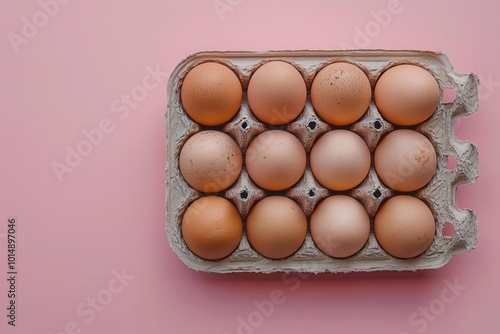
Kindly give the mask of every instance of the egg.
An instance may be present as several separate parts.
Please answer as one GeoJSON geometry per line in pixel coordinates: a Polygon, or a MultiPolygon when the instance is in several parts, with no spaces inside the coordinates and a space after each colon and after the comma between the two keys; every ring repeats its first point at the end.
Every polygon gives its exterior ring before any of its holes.
{"type": "Polygon", "coordinates": [[[361,183],[365,178],[369,171],[371,163],[371,158],[369,148],[363,139],[358,135],[353,132],[345,130],[332,130],[321,136],[314,144],[311,150],[310,157],[310,161],[311,171],[320,184],[329,189],[340,191],[351,189],[361,183]]]}
{"type": "Polygon", "coordinates": [[[436,152],[430,140],[422,134],[414,130],[404,129],[400,129],[391,132],[384,137],[378,145],[374,154],[374,165],[377,175],[383,183],[394,190],[405,192],[414,191],[419,189],[426,185],[433,177],[437,168],[437,161],[436,152]]]}
{"type": "Polygon", "coordinates": [[[310,229],[312,238],[316,246],[324,253],[332,257],[339,258],[343,258],[351,256],[358,252],[366,243],[368,239],[370,231],[370,220],[367,212],[363,206],[355,199],[351,197],[343,195],[336,195],[327,198],[320,202],[314,210],[310,219],[310,229]]]}
{"type": "Polygon", "coordinates": [[[241,173],[243,162],[241,151],[237,143],[228,135],[222,132],[214,130],[206,130],[194,134],[185,142],[181,149],[179,156],[179,167],[181,174],[187,183],[194,189],[204,192],[216,192],[221,191],[227,188],[235,182],[241,173]]]}
{"type": "Polygon", "coordinates": [[[217,260],[228,256],[238,247],[243,233],[243,225],[241,216],[235,206],[229,200],[216,196],[209,196],[198,199],[189,205],[182,218],[181,227],[182,236],[187,246],[193,253],[202,258],[209,260],[217,260]]]}
{"type": "Polygon", "coordinates": [[[350,124],[356,121],[362,117],[368,109],[371,99],[371,87],[370,82],[367,76],[358,66],[345,62],[337,62],[328,65],[319,71],[313,80],[311,88],[311,102],[317,114],[325,121],[331,124],[340,126],[350,124]]]}
{"type": "Polygon", "coordinates": [[[245,155],[245,165],[248,173],[252,181],[260,187],[265,189],[274,191],[283,190],[292,186],[301,178],[304,173],[306,166],[306,152],[304,147],[300,141],[293,135],[288,132],[280,130],[269,130],[258,135],[250,144],[245,155]]]}
{"type": "Polygon", "coordinates": [[[391,198],[382,204],[375,217],[374,222],[374,232],[378,243],[386,252],[396,257],[405,259],[414,257],[423,253],[431,244],[434,238],[435,232],[435,222],[433,214],[427,205],[422,201],[416,197],[405,195],[399,195],[391,198]]]}
{"type": "Polygon", "coordinates": [[[212,126],[223,124],[233,118],[239,109],[242,101],[242,86],[240,81],[236,74],[228,67],[219,63],[213,62],[206,62],[198,65],[191,69],[184,78],[181,88],[181,102],[183,107],[186,112],[194,121],[203,125],[212,126]]]}
{"type": "Polygon", "coordinates": [[[289,198],[282,196],[269,196],[256,203],[251,210],[246,221],[246,234],[251,245],[258,253],[265,257],[273,259],[281,259],[289,256],[296,252],[301,246],[305,239],[307,231],[307,220],[305,215],[300,206],[295,202],[289,198]]]}
{"type": "Polygon", "coordinates": [[[382,74],[375,85],[374,94],[375,103],[379,111],[384,118],[390,122],[399,125],[409,126],[418,124],[428,119],[436,111],[440,98],[440,90],[438,82],[432,74],[422,67],[410,64],[404,64],[391,67],[382,74]]]}
{"type": "Polygon", "coordinates": [[[283,61],[270,61],[259,67],[253,74],[250,79],[247,92],[249,106],[253,114],[260,120],[266,123],[275,125],[284,124],[290,122],[298,116],[304,108],[307,96],[307,92],[305,82],[301,74],[295,67],[288,63],[283,61]]]}

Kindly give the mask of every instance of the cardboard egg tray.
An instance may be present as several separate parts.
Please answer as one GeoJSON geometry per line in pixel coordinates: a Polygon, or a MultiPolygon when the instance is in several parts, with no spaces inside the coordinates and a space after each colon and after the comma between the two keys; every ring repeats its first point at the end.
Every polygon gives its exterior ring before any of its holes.
{"type": "MultiPolygon", "coordinates": [[[[455,134],[455,122],[458,118],[475,112],[478,107],[478,77],[474,74],[460,74],[454,71],[447,57],[440,52],[420,51],[348,50],[342,51],[201,52],[190,56],[179,63],[168,81],[166,124],[167,144],[166,193],[166,230],[171,247],[186,265],[196,270],[221,273],[244,272],[366,272],[389,270],[401,271],[437,268],[443,266],[457,253],[475,248],[477,241],[477,219],[473,210],[457,208],[456,189],[461,184],[474,182],[478,175],[478,149],[472,142],[458,140],[455,134]],[[192,201],[205,195],[189,187],[180,173],[178,157],[183,144],[192,134],[207,128],[196,123],[189,118],[183,109],[180,98],[180,91],[183,79],[189,70],[200,63],[208,61],[219,62],[234,70],[243,85],[243,100],[237,115],[229,122],[217,128],[233,137],[239,145],[244,155],[250,141],[258,134],[268,129],[284,129],[297,136],[304,145],[308,154],[316,138],[329,130],[339,128],[323,122],[315,113],[308,94],[306,106],[298,118],[283,126],[272,126],[258,121],[249,108],[245,92],[251,75],[259,66],[270,60],[283,60],[295,66],[303,76],[309,93],[314,76],[323,66],[336,61],[346,61],[359,65],[368,76],[373,88],[378,78],[385,69],[400,63],[416,64],[429,70],[438,81],[443,99],[443,89],[453,89],[457,92],[454,101],[449,103],[440,102],[436,111],[430,119],[413,128],[427,136],[434,145],[437,155],[437,170],[435,175],[425,187],[411,194],[421,199],[430,206],[436,221],[436,232],[433,242],[423,254],[411,259],[398,259],[386,253],[378,244],[373,233],[373,218],[382,201],[396,194],[379,180],[373,166],[365,180],[356,188],[343,193],[353,196],[364,205],[371,219],[372,226],[368,242],[360,251],[351,257],[340,259],[327,256],[316,247],[309,232],[301,248],[291,256],[280,260],[267,259],[252,249],[244,233],[238,248],[229,256],[221,260],[211,261],[202,259],[193,254],[184,243],[181,232],[181,224],[183,213],[192,201]],[[443,236],[443,230],[446,223],[453,225],[454,231],[453,236],[443,236]],[[448,156],[456,158],[456,168],[447,170],[448,156]]],[[[336,193],[321,186],[314,178],[308,165],[302,179],[283,194],[295,200],[303,209],[308,219],[317,202],[336,193]]],[[[253,184],[244,167],[240,177],[228,190],[215,194],[231,200],[240,212],[244,222],[252,204],[270,194],[253,184]]],[[[373,99],[366,114],[355,123],[342,128],[348,129],[360,135],[367,143],[372,154],[381,137],[396,127],[381,118],[373,99]]]]}

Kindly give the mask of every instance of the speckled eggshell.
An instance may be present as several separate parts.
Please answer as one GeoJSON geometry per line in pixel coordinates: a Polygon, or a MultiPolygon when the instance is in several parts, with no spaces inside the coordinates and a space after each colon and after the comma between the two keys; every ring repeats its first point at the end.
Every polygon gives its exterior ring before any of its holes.
{"type": "Polygon", "coordinates": [[[361,118],[367,110],[371,99],[371,86],[368,78],[364,72],[357,66],[346,62],[337,62],[328,65],[319,71],[313,81],[311,89],[311,99],[313,107],[319,116],[325,121],[331,124],[341,126],[350,124],[361,118]]]}
{"type": "Polygon", "coordinates": [[[179,166],[182,176],[190,186],[197,190],[204,192],[217,192],[226,189],[237,180],[242,168],[242,153],[237,143],[228,135],[222,132],[213,130],[205,130],[197,133],[191,136],[182,147],[179,157],[179,166]]]}

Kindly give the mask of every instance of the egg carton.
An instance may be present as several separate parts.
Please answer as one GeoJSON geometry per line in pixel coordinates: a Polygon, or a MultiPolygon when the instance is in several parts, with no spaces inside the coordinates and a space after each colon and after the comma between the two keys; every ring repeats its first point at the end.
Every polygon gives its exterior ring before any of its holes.
{"type": "MultiPolygon", "coordinates": [[[[438,268],[444,265],[457,253],[475,248],[477,243],[477,217],[472,210],[458,208],[456,200],[457,187],[461,184],[472,184],[478,176],[478,148],[469,141],[460,141],[455,134],[455,125],[457,118],[471,114],[478,109],[478,92],[479,80],[475,74],[461,74],[454,71],[447,57],[443,53],[430,51],[376,50],[304,51],[270,51],[256,52],[246,51],[202,52],[194,54],[181,61],[174,70],[168,82],[166,124],[167,144],[166,193],[166,230],[171,247],[187,266],[196,270],[221,273],[244,272],[308,272],[312,273],[329,272],[347,272],[400,271],[438,268]],[[356,188],[346,192],[338,192],[325,189],[313,177],[309,163],[301,180],[283,194],[295,200],[303,209],[308,219],[318,201],[328,196],[340,193],[351,195],[363,204],[371,218],[371,229],[368,241],[358,253],[347,258],[340,259],[327,256],[316,247],[308,231],[303,244],[297,252],[285,259],[275,260],[262,257],[251,247],[244,231],[240,244],[234,252],[224,259],[212,261],[199,258],[190,251],[183,240],[181,232],[181,224],[183,213],[192,201],[206,195],[191,188],[184,180],[179,169],[179,153],[184,143],[192,134],[207,128],[192,121],[184,111],[180,99],[180,91],[183,79],[191,68],[205,61],[219,62],[234,70],[242,83],[243,91],[243,100],[237,115],[229,122],[217,128],[233,137],[239,145],[244,155],[250,141],[258,134],[269,129],[282,129],[291,132],[300,139],[308,153],[317,137],[331,129],[342,128],[351,130],[360,135],[367,143],[372,154],[381,137],[396,128],[381,116],[372,98],[368,111],[362,118],[353,124],[343,127],[332,126],[324,122],[316,115],[312,106],[309,93],[313,79],[318,70],[331,62],[344,61],[356,64],[365,71],[373,88],[379,76],[389,67],[404,63],[416,64],[425,68],[433,74],[439,83],[441,98],[436,112],[425,122],[412,128],[426,135],[434,145],[437,155],[437,170],[435,175],[425,187],[411,194],[425,201],[433,212],[436,222],[436,232],[433,242],[423,254],[411,259],[399,259],[388,254],[378,245],[373,232],[373,218],[381,202],[397,194],[380,181],[372,166],[366,179],[356,188]],[[252,113],[247,102],[246,91],[251,75],[261,64],[273,60],[283,60],[295,66],[305,79],[308,95],[304,110],[296,120],[282,126],[274,126],[262,123],[252,113]],[[444,89],[456,90],[456,98],[450,103],[442,103],[444,89]],[[452,236],[442,235],[446,224],[451,224],[455,230],[452,236]],[[451,170],[446,168],[450,156],[456,158],[456,167],[451,170]]],[[[243,168],[238,180],[228,189],[217,194],[231,200],[240,212],[244,221],[253,204],[271,193],[256,186],[243,168]]]]}

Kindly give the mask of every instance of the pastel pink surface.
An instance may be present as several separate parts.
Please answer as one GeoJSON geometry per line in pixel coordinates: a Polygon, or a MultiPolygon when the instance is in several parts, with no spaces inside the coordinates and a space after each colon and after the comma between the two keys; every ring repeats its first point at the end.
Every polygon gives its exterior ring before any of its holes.
{"type": "Polygon", "coordinates": [[[496,1],[444,3],[403,0],[357,1],[177,1],[70,1],[65,5],[53,0],[25,1],[3,3],[0,13],[1,48],[0,151],[0,333],[207,333],[411,333],[500,333],[500,288],[498,204],[499,200],[499,127],[500,47],[493,36],[500,28],[496,1]],[[187,268],[170,249],[164,227],[166,82],[176,63],[193,52],[208,50],[333,49],[344,47],[363,48],[440,50],[448,55],[457,72],[476,72],[482,81],[479,112],[456,123],[458,136],[479,145],[481,177],[473,185],[459,187],[458,205],[474,209],[479,219],[479,248],[459,255],[440,270],[403,273],[324,274],[315,276],[234,274],[225,276],[195,272],[187,268]],[[18,217],[18,315],[15,328],[7,325],[6,249],[7,217],[18,217]],[[54,163],[64,163],[69,150],[79,148],[88,154],[58,177],[53,168],[54,163]],[[14,33],[21,36],[25,18],[32,23],[34,14],[40,27],[14,49],[10,41],[14,33]],[[82,147],[86,134],[94,134],[95,146],[82,147]],[[52,16],[38,14],[45,3],[52,3],[52,16]],[[93,298],[106,304],[94,309],[89,305],[93,298]],[[138,98],[128,104],[120,100],[131,94],[138,98]],[[123,270],[126,275],[121,281],[116,278],[123,270]]]}

